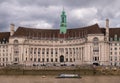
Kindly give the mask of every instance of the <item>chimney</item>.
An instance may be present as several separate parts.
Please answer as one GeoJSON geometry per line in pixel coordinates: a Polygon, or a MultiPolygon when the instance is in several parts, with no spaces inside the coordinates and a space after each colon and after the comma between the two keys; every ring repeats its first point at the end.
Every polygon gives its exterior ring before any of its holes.
{"type": "Polygon", "coordinates": [[[106,28],[109,28],[109,19],[106,19],[106,28]]]}
{"type": "Polygon", "coordinates": [[[10,35],[12,36],[14,33],[14,29],[15,25],[14,24],[10,24],[10,35]]]}
{"type": "Polygon", "coordinates": [[[109,19],[106,19],[106,40],[109,41],[109,19]]]}

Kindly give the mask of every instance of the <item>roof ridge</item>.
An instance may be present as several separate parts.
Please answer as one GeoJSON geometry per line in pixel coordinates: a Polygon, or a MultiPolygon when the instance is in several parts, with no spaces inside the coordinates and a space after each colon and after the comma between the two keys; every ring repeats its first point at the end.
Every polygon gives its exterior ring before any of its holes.
{"type": "MultiPolygon", "coordinates": [[[[31,28],[33,27],[29,28],[31,27],[25,27],[19,26],[18,28],[30,29],[43,30],[59,30],[61,28],[57,29],[53,28],[54,29],[43,29],[39,28],[41,29],[37,28],[31,28]]],[[[95,24],[87,26],[76,28],[67,28],[68,30],[71,29],[80,29],[81,28],[82,29],[94,26],[98,26],[99,27],[98,23],[95,23],[95,24]]]]}
{"type": "Polygon", "coordinates": [[[9,32],[0,32],[1,33],[11,33],[9,32]]]}
{"type": "Polygon", "coordinates": [[[30,27],[32,28],[28,27],[23,27],[19,26],[18,28],[30,29],[42,30],[60,30],[58,29],[52,29],[54,28],[48,29],[44,29],[38,28],[34,28],[30,27]]]}

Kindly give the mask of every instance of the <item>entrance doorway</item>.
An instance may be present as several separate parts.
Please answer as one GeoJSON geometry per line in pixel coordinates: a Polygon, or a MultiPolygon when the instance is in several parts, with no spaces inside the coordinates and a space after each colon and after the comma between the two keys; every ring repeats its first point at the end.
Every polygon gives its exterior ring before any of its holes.
{"type": "Polygon", "coordinates": [[[60,57],[60,62],[64,62],[64,56],[62,54],[60,57]]]}
{"type": "Polygon", "coordinates": [[[93,65],[97,66],[101,65],[98,63],[93,63],[93,65]]]}

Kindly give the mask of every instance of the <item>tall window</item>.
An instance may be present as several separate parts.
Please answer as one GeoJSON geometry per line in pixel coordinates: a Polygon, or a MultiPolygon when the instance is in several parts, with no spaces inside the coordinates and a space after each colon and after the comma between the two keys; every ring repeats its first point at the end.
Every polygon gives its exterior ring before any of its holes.
{"type": "Polygon", "coordinates": [[[19,44],[18,40],[14,40],[14,48],[13,46],[14,51],[14,55],[17,56],[19,55],[19,51],[18,42],[19,44]]]}
{"type": "Polygon", "coordinates": [[[64,17],[62,17],[62,23],[64,23],[64,17]]]}
{"type": "Polygon", "coordinates": [[[99,52],[99,41],[97,37],[96,36],[93,40],[93,52],[99,52]]]}
{"type": "Polygon", "coordinates": [[[96,36],[94,39],[93,37],[93,52],[94,56],[93,57],[93,61],[99,61],[99,40],[96,36]]]}
{"type": "Polygon", "coordinates": [[[98,39],[96,36],[93,40],[93,44],[96,45],[98,45],[99,40],[98,39]]]}
{"type": "Polygon", "coordinates": [[[41,50],[41,49],[39,47],[38,52],[39,55],[41,50]]]}

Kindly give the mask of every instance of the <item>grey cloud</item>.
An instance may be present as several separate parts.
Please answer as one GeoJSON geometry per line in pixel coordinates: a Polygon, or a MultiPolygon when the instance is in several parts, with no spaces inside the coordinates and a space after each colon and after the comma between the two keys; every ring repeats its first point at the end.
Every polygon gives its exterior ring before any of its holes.
{"type": "MultiPolygon", "coordinates": [[[[60,16],[62,9],[62,7],[64,7],[67,14],[68,20],[67,19],[68,28],[74,28],[78,27],[87,26],[89,22],[95,19],[97,19],[101,22],[100,25],[100,26],[104,26],[103,22],[104,22],[106,18],[109,18],[111,21],[111,26],[115,26],[113,27],[119,26],[119,21],[120,17],[119,13],[117,16],[116,14],[120,12],[119,11],[120,7],[119,5],[120,1],[118,0],[83,0],[0,0],[0,31],[9,31],[9,24],[12,23],[13,23],[17,26],[15,27],[21,26],[25,26],[19,24],[23,21],[29,22],[30,21],[44,21],[50,24],[53,24],[53,28],[59,28],[60,22],[60,16]],[[70,17],[70,14],[72,10],[84,8],[92,8],[90,7],[95,7],[97,10],[96,16],[91,17],[87,19],[87,21],[83,19],[78,19],[70,17]],[[54,8],[51,8],[52,7],[54,8]]],[[[29,23],[28,25],[30,25],[29,23]]]]}

